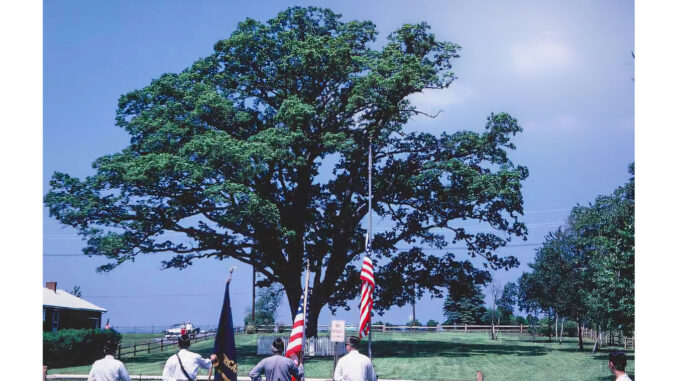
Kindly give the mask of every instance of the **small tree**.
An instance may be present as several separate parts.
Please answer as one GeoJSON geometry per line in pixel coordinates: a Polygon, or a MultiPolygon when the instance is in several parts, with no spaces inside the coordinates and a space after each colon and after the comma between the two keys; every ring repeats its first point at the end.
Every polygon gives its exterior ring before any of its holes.
{"type": "Polygon", "coordinates": [[[490,319],[492,328],[491,331],[491,340],[498,340],[498,333],[496,330],[495,321],[498,326],[500,323],[501,313],[497,309],[499,302],[502,297],[503,288],[501,284],[498,280],[494,280],[489,287],[490,298],[492,305],[490,311],[490,319]]]}
{"type": "Polygon", "coordinates": [[[541,296],[541,291],[537,283],[534,279],[535,278],[533,273],[523,273],[518,280],[518,304],[521,311],[525,311],[527,314],[528,330],[531,334],[533,343],[535,340],[538,318],[537,320],[537,316],[540,311],[539,299],[541,296]]]}
{"type": "Polygon", "coordinates": [[[80,286],[76,285],[75,284],[73,288],[70,292],[70,294],[75,296],[77,297],[81,297],[82,293],[80,286]]]}
{"type": "Polygon", "coordinates": [[[480,286],[475,285],[469,293],[464,293],[460,295],[457,293],[449,293],[445,301],[443,308],[446,319],[445,324],[477,324],[481,322],[486,311],[484,304],[484,297],[480,286]]]}
{"type": "Polygon", "coordinates": [[[244,321],[246,326],[252,325],[256,326],[267,325],[274,325],[277,316],[276,312],[282,298],[283,289],[278,285],[265,288],[260,288],[257,292],[257,299],[255,303],[255,319],[253,323],[251,313],[251,307],[246,308],[246,315],[244,321]]]}
{"type": "Polygon", "coordinates": [[[510,321],[514,311],[514,307],[517,302],[518,289],[517,285],[513,282],[509,282],[504,285],[497,307],[500,313],[500,318],[506,321],[510,321]]]}

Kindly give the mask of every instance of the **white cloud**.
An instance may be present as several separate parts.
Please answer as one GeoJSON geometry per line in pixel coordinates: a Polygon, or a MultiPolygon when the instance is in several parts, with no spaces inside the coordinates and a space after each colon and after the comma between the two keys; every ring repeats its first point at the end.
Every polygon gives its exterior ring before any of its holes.
{"type": "Polygon", "coordinates": [[[408,98],[414,106],[421,111],[434,114],[439,111],[447,111],[452,105],[461,103],[475,96],[476,95],[475,91],[468,87],[454,82],[449,88],[441,90],[429,89],[424,89],[421,93],[417,93],[409,96],[408,98]]]}
{"type": "Polygon", "coordinates": [[[510,51],[510,55],[514,69],[521,74],[528,74],[533,75],[546,74],[570,69],[576,62],[576,52],[568,46],[557,42],[547,42],[543,41],[513,46],[510,51]]]}

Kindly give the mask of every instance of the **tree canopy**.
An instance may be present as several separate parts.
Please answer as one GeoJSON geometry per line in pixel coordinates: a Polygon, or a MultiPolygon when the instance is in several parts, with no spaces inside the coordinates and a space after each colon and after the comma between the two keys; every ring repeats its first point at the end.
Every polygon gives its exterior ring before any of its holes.
{"type": "Polygon", "coordinates": [[[329,9],[295,7],[284,10],[266,23],[246,18],[229,37],[214,44],[214,53],[199,60],[181,72],[161,75],[147,86],[120,96],[115,123],[130,134],[130,144],[120,152],[100,157],[92,164],[96,174],[81,179],[59,172],[53,174],[45,203],[56,220],[76,228],[85,241],[84,255],[103,255],[112,261],[98,269],[106,272],[143,254],[165,254],[164,268],[187,268],[194,260],[234,258],[252,266],[265,277],[258,285],[282,284],[288,296],[290,314],[294,314],[302,289],[301,280],[305,259],[310,259],[313,293],[309,303],[309,335],[314,336],[320,308],[349,308],[347,302],[359,293],[359,270],[355,265],[364,249],[361,222],[368,212],[367,155],[370,143],[374,153],[373,204],[375,216],[389,222],[387,229],[374,235],[373,250],[377,273],[379,261],[410,254],[398,250],[403,246],[444,248],[449,242],[465,244],[471,256],[482,256],[490,268],[511,268],[519,262],[513,257],[501,257],[495,252],[513,237],[524,237],[527,227],[518,219],[523,212],[522,183],[529,173],[525,167],[511,163],[507,153],[515,148],[510,138],[522,130],[515,119],[504,113],[490,115],[482,133],[459,129],[436,136],[423,132],[407,132],[402,128],[412,117],[425,114],[413,106],[407,97],[418,92],[446,88],[456,79],[451,67],[460,49],[458,44],[438,40],[426,23],[406,24],[389,34],[381,49],[372,48],[378,31],[371,21],[345,21],[329,9]],[[454,221],[471,220],[488,225],[490,232],[467,230],[454,221]]]}
{"type": "MultiPolygon", "coordinates": [[[[571,211],[566,228],[548,234],[543,245],[537,249],[534,261],[529,264],[531,272],[523,274],[519,281],[519,301],[521,308],[529,312],[557,313],[577,321],[580,327],[584,321],[592,322],[601,330],[616,329],[630,335],[634,330],[635,307],[634,302],[634,258],[635,254],[634,235],[634,165],[630,164],[629,171],[631,178],[627,183],[619,187],[610,195],[598,196],[593,204],[577,206],[571,211]]],[[[580,335],[580,348],[583,348],[583,341],[580,335]]]]}
{"type": "Polygon", "coordinates": [[[446,319],[445,324],[479,324],[483,323],[483,317],[487,311],[484,300],[484,295],[479,285],[473,285],[464,292],[455,292],[451,289],[445,300],[443,308],[446,319]]]}

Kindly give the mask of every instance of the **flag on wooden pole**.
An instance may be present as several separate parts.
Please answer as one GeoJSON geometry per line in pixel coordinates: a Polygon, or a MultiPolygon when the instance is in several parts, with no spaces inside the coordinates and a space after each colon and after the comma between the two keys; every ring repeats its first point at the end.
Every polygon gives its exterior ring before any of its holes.
{"type": "Polygon", "coordinates": [[[305,319],[303,311],[303,298],[299,301],[299,306],[296,313],[293,324],[288,344],[287,350],[285,355],[290,358],[295,354],[299,360],[301,358],[300,353],[302,349],[302,345],[305,327],[305,319]]]}
{"type": "Polygon", "coordinates": [[[310,268],[310,264],[307,259],[305,287],[304,292],[300,299],[299,306],[295,315],[292,329],[285,356],[294,359],[295,356],[297,364],[303,363],[303,356],[305,336],[305,326],[307,314],[308,293],[308,289],[310,268]]]}
{"type": "MultiPolygon", "coordinates": [[[[214,366],[215,374],[214,381],[237,381],[237,355],[235,345],[235,341],[231,308],[230,303],[229,289],[231,278],[230,275],[226,284],[226,288],[216,336],[214,344],[213,353],[217,354],[218,363],[214,366]]],[[[230,271],[232,276],[233,267],[230,271]]]]}

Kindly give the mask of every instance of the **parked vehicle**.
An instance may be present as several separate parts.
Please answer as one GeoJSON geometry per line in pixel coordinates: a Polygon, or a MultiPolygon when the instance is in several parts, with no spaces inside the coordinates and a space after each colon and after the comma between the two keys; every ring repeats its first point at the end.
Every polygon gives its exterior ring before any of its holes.
{"type": "Polygon", "coordinates": [[[191,338],[195,338],[198,333],[200,333],[200,327],[195,327],[189,322],[187,323],[182,323],[174,324],[168,329],[164,331],[165,339],[178,339],[182,332],[183,331],[188,334],[191,338]]]}

